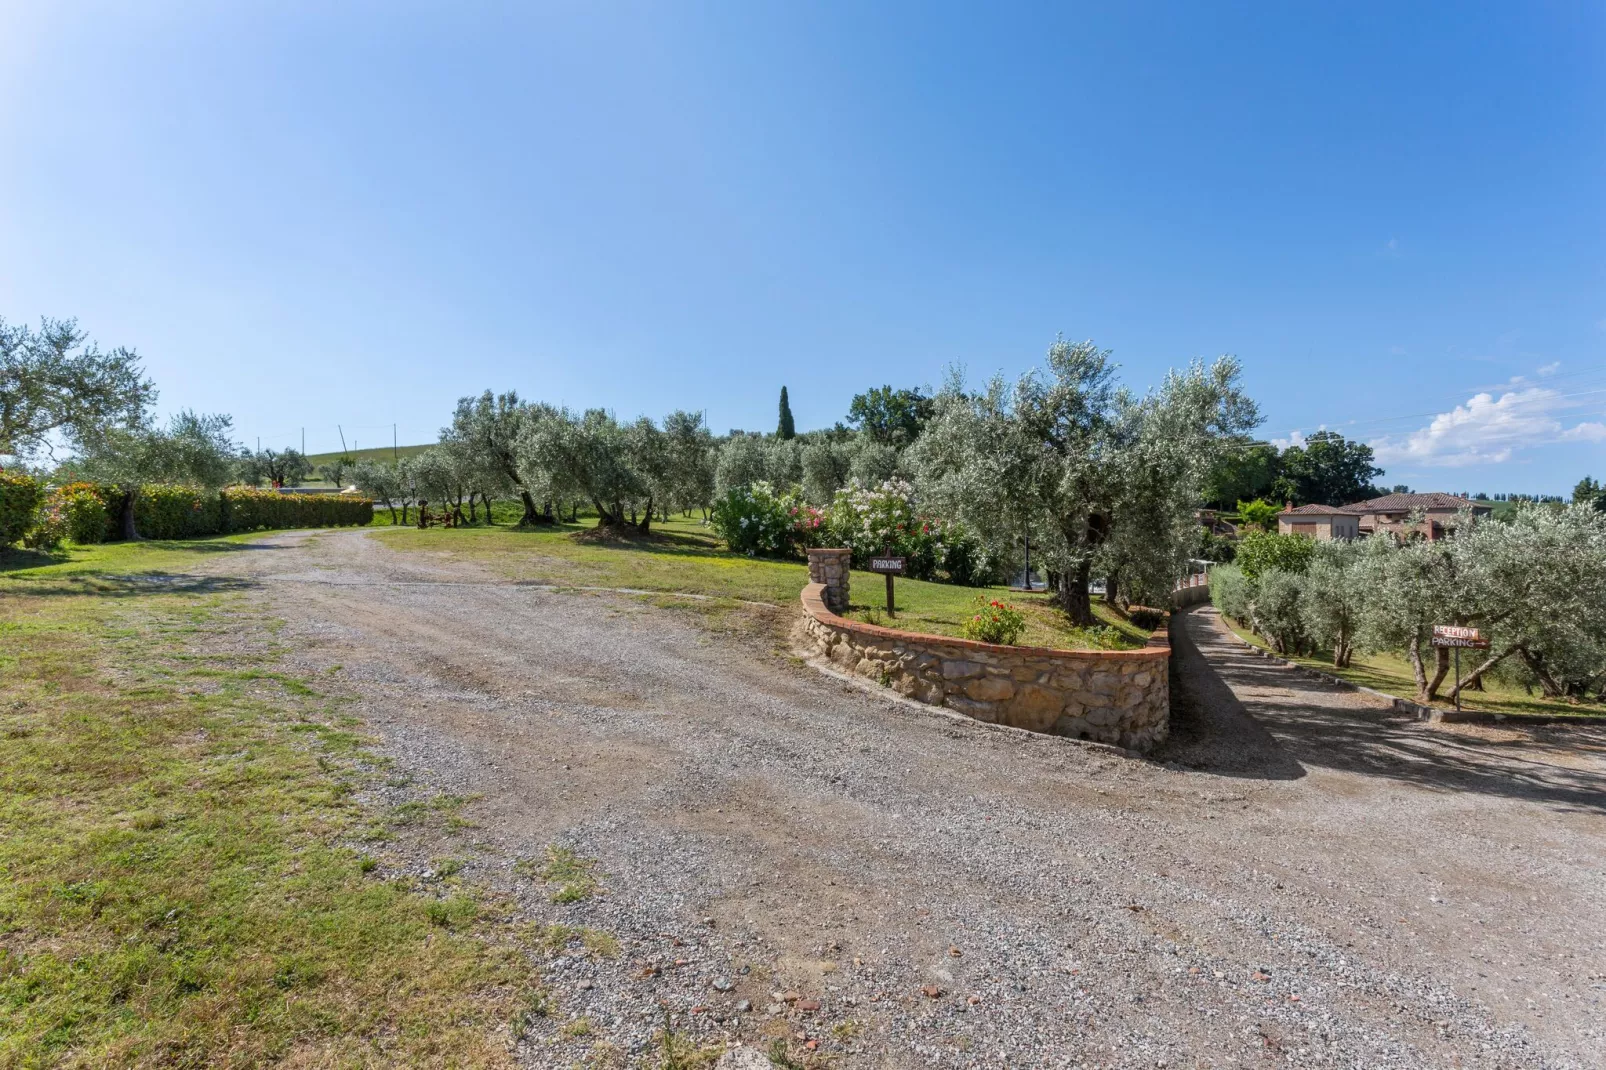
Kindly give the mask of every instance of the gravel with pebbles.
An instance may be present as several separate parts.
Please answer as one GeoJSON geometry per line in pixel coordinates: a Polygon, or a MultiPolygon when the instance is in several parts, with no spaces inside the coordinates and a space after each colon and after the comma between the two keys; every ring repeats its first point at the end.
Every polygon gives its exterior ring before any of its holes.
{"type": "MultiPolygon", "coordinates": [[[[555,1003],[516,1048],[528,1066],[639,1065],[665,1022],[689,1041],[768,1048],[781,1038],[799,1065],[886,1067],[1344,1066],[1587,1067],[1606,1065],[1606,732],[1598,727],[1484,731],[1405,724],[1371,698],[1326,686],[1244,653],[1205,608],[1180,615],[1175,633],[1173,742],[1147,761],[1081,743],[970,722],[816,670],[781,650],[794,607],[740,610],[713,629],[701,617],[621,595],[560,592],[505,583],[466,560],[397,552],[360,532],[263,540],[278,552],[228,555],[209,566],[249,579],[308,669],[342,665],[359,713],[406,776],[375,795],[376,807],[439,793],[475,794],[457,838],[465,878],[510,896],[521,918],[611,932],[621,947],[612,959],[573,943],[540,966],[555,1003]],[[603,892],[563,906],[527,864],[557,843],[597,861],[603,892]]],[[[427,882],[447,840],[419,844],[410,868],[427,882]]]]}

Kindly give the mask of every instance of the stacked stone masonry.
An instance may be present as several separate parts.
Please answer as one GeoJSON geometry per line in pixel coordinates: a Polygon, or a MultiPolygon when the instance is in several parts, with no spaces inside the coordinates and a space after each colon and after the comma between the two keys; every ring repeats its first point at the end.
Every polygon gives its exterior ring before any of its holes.
{"type": "Polygon", "coordinates": [[[812,548],[807,551],[810,582],[824,586],[822,598],[828,608],[835,613],[845,612],[849,605],[851,556],[851,548],[812,548]]]}
{"type": "MultiPolygon", "coordinates": [[[[825,604],[826,584],[816,579],[801,593],[808,646],[839,669],[875,680],[908,697],[991,723],[1113,744],[1135,751],[1146,751],[1167,737],[1169,729],[1169,641],[1163,625],[1144,649],[1123,651],[1074,651],[997,645],[887,629],[844,619],[825,604]]],[[[814,555],[810,554],[811,580],[814,576],[814,555]]]]}

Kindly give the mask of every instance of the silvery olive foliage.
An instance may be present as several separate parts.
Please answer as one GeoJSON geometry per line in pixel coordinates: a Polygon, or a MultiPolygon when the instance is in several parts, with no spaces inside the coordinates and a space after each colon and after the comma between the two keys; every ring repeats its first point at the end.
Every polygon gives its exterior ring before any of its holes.
{"type": "Polygon", "coordinates": [[[1311,642],[1331,652],[1335,667],[1348,667],[1365,625],[1367,608],[1373,596],[1373,584],[1382,556],[1391,551],[1390,539],[1360,541],[1331,540],[1316,543],[1302,580],[1299,609],[1305,632],[1311,642]]]}
{"type": "Polygon", "coordinates": [[[804,477],[804,439],[781,439],[745,432],[734,432],[720,448],[715,475],[715,492],[722,498],[732,490],[750,486],[761,481],[783,488],[800,485],[804,477]]]}
{"type": "Polygon", "coordinates": [[[42,319],[37,330],[25,324],[9,324],[0,317],[0,457],[24,462],[42,453],[49,454],[53,443],[62,443],[79,450],[96,441],[121,441],[115,432],[135,433],[144,426],[157,394],[151,380],[145,376],[138,353],[122,347],[103,352],[73,320],[42,319]]]}
{"type": "Polygon", "coordinates": [[[1140,594],[1158,600],[1184,570],[1186,555],[1195,540],[1193,514],[1212,466],[1230,442],[1259,423],[1258,409],[1241,389],[1238,361],[1229,357],[1169,373],[1159,387],[1140,397],[1118,387],[1109,350],[1061,339],[1049,348],[1044,371],[1030,371],[1012,384],[997,376],[978,393],[967,392],[961,375],[954,374],[935,400],[935,413],[906,459],[924,496],[941,514],[954,516],[991,541],[1007,546],[1031,531],[1048,566],[1063,575],[1061,594],[1067,613],[1079,624],[1092,623],[1087,587],[1097,558],[1140,594]]]}
{"type": "Polygon", "coordinates": [[[1510,663],[1519,667],[1516,678],[1551,697],[1599,695],[1606,686],[1606,515],[1589,505],[1551,506],[1523,504],[1508,522],[1476,518],[1468,511],[1449,524],[1449,538],[1400,540],[1384,535],[1354,542],[1317,542],[1302,573],[1269,567],[1255,580],[1233,565],[1212,568],[1212,600],[1221,612],[1251,626],[1284,652],[1301,653],[1312,643],[1329,651],[1336,666],[1345,666],[1355,650],[1396,652],[1410,661],[1419,701],[1450,700],[1486,675],[1510,663]],[[1464,655],[1461,681],[1451,679],[1451,651],[1430,646],[1434,625],[1475,626],[1490,642],[1490,650],[1464,655]],[[1299,595],[1292,608],[1286,594],[1295,586],[1299,595]]]}

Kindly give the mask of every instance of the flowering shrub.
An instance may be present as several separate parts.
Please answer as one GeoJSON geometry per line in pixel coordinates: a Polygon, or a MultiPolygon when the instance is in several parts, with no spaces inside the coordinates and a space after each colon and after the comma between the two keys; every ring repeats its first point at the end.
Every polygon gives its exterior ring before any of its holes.
{"type": "Polygon", "coordinates": [[[711,524],[732,551],[750,556],[781,556],[790,552],[799,540],[801,518],[807,517],[799,500],[792,494],[777,495],[769,482],[760,480],[745,487],[732,488],[717,500],[712,511],[711,524]]]}
{"type": "Polygon", "coordinates": [[[0,471],[0,550],[7,548],[19,541],[33,523],[42,492],[39,483],[26,473],[0,471]]]}
{"type": "Polygon", "coordinates": [[[32,550],[53,551],[60,547],[68,535],[68,523],[66,515],[57,496],[53,494],[45,497],[35,515],[32,525],[23,537],[23,545],[32,550]]]}
{"type": "Polygon", "coordinates": [[[874,488],[866,488],[856,480],[837,492],[829,513],[829,529],[835,541],[852,550],[854,566],[864,567],[870,557],[889,551],[906,559],[905,574],[918,579],[933,579],[944,549],[940,524],[921,518],[915,510],[911,485],[902,480],[891,479],[874,488]]]}
{"type": "Polygon", "coordinates": [[[808,504],[794,495],[788,495],[787,500],[792,501],[788,511],[791,518],[793,544],[799,548],[822,546],[822,541],[829,532],[826,512],[808,504]]]}
{"type": "Polygon", "coordinates": [[[52,493],[53,504],[61,513],[66,527],[66,538],[81,544],[99,543],[113,537],[114,505],[121,506],[121,492],[116,489],[86,482],[76,482],[61,486],[52,493]]]}
{"type": "Polygon", "coordinates": [[[826,517],[827,532],[821,536],[852,550],[854,566],[864,568],[869,558],[887,551],[906,559],[906,574],[917,579],[937,579],[940,571],[950,583],[968,586],[984,586],[992,580],[995,565],[982,542],[958,523],[948,523],[920,514],[913,499],[913,488],[902,479],[892,479],[870,489],[855,480],[837,493],[826,517]]]}
{"type": "Polygon", "coordinates": [[[965,638],[994,644],[1013,645],[1025,629],[1026,623],[1024,616],[1010,604],[983,595],[976,598],[973,615],[962,624],[962,631],[965,638]]]}

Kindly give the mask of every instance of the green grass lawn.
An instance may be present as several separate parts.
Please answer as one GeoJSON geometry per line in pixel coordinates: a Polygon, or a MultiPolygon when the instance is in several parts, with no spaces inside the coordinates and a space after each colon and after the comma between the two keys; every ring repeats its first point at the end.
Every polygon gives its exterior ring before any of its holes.
{"type": "Polygon", "coordinates": [[[1143,646],[1151,633],[1134,625],[1115,609],[1095,599],[1094,612],[1102,623],[1089,630],[1073,626],[1048,593],[1027,594],[1000,588],[978,589],[899,578],[895,582],[896,616],[889,618],[885,611],[885,584],[882,576],[855,572],[852,579],[850,619],[904,630],[962,637],[962,623],[974,613],[974,604],[978,596],[1005,601],[1021,611],[1028,623],[1018,645],[1068,649],[1130,649],[1143,646]]]}
{"type": "Polygon", "coordinates": [[[269,533],[254,532],[187,540],[161,540],[93,545],[68,544],[58,552],[42,553],[18,549],[0,552],[0,594],[8,590],[8,581],[67,580],[99,581],[104,588],[107,578],[141,574],[182,572],[213,555],[239,551],[269,533]]]}
{"type": "MultiPolygon", "coordinates": [[[[619,587],[666,593],[687,593],[757,602],[788,608],[795,606],[808,575],[804,562],[751,558],[730,554],[710,529],[699,522],[678,517],[655,525],[649,538],[592,539],[594,519],[547,528],[480,527],[427,530],[387,528],[377,535],[395,549],[432,553],[478,561],[510,579],[559,585],[619,587]]],[[[1029,625],[1021,644],[1075,649],[1140,647],[1149,635],[1106,606],[1095,606],[1106,627],[1095,631],[1073,628],[1045,594],[1018,595],[1001,588],[979,589],[901,578],[896,581],[899,610],[896,621],[884,619],[884,578],[867,572],[853,572],[851,618],[917,631],[957,636],[975,598],[983,593],[1010,601],[1025,613],[1029,625]]]]}
{"type": "MultiPolygon", "coordinates": [[[[1385,653],[1369,654],[1356,652],[1348,668],[1335,668],[1329,659],[1280,656],[1301,665],[1331,674],[1356,684],[1415,702],[1416,687],[1410,663],[1406,658],[1385,653]]],[[[1520,688],[1488,680],[1485,691],[1465,691],[1462,695],[1462,709],[1512,715],[1535,715],[1581,717],[1606,717],[1606,708],[1597,703],[1573,704],[1565,700],[1547,699],[1536,693],[1530,695],[1520,688]]],[[[1270,651],[1269,645],[1244,625],[1223,616],[1222,620],[1242,639],[1261,649],[1270,651]]],[[[1454,704],[1441,699],[1431,705],[1443,709],[1452,709],[1454,704]]],[[[1463,671],[1470,671],[1472,664],[1463,654],[1463,671]]],[[[1448,677],[1443,690],[1451,685],[1448,677]]]]}
{"type": "Polygon", "coordinates": [[[541,1003],[538,977],[516,935],[510,938],[496,902],[464,887],[441,897],[376,870],[384,835],[353,795],[386,767],[364,750],[360,727],[327,692],[326,680],[286,673],[273,621],[258,617],[243,595],[198,586],[155,589],[122,581],[139,573],[181,572],[201,555],[231,551],[254,535],[183,543],[144,543],[75,549],[56,562],[12,553],[0,562],[0,1067],[511,1065],[505,1033],[522,1008],[541,1003]],[[211,638],[236,632],[251,641],[218,645],[211,638]]]}
{"type": "Polygon", "coordinates": [[[649,537],[592,539],[596,521],[583,517],[580,523],[526,529],[504,526],[449,529],[381,528],[375,536],[393,549],[436,554],[478,562],[511,580],[567,586],[621,587],[658,592],[682,592],[786,606],[794,606],[807,579],[807,567],[802,561],[776,561],[731,555],[701,521],[678,519],[654,524],[649,537]]]}

